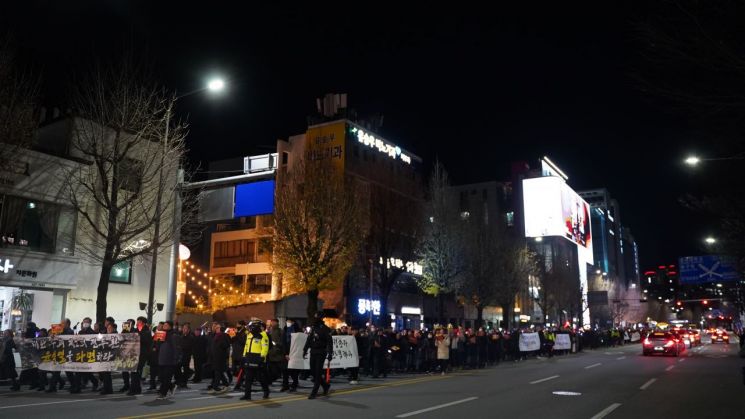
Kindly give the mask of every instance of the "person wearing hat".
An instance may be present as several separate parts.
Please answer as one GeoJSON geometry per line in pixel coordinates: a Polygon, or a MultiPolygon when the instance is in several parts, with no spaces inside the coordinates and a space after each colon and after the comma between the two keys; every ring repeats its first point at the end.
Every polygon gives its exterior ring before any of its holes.
{"type": "Polygon", "coordinates": [[[267,367],[266,362],[269,351],[270,341],[269,337],[263,329],[263,323],[259,320],[253,320],[249,323],[245,346],[243,352],[243,364],[245,380],[244,387],[244,395],[240,400],[251,400],[251,388],[253,380],[257,379],[261,385],[263,392],[263,399],[269,398],[269,389],[267,375],[267,367]]]}
{"type": "Polygon", "coordinates": [[[323,371],[325,362],[330,362],[333,356],[333,339],[331,335],[331,331],[323,322],[324,317],[322,312],[317,312],[313,319],[312,327],[305,344],[303,351],[303,358],[307,358],[307,353],[310,349],[310,369],[314,379],[314,385],[311,393],[307,399],[315,399],[318,393],[319,387],[323,386],[323,395],[327,397],[330,387],[330,383],[326,382],[325,375],[323,371]]]}

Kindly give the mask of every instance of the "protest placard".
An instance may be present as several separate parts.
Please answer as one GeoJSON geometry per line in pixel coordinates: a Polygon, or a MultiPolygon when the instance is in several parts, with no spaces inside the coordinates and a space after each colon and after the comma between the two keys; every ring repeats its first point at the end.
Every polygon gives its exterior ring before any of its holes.
{"type": "Polygon", "coordinates": [[[555,341],[553,349],[556,350],[571,350],[571,342],[570,335],[565,333],[557,333],[555,336],[555,341]]]}
{"type": "Polygon", "coordinates": [[[45,371],[102,372],[119,371],[135,371],[139,360],[139,335],[132,333],[126,334],[70,335],[26,339],[16,338],[16,346],[20,355],[23,369],[36,368],[45,371]]]}
{"type": "Polygon", "coordinates": [[[519,350],[522,352],[527,352],[540,350],[541,346],[540,343],[540,339],[538,333],[534,332],[527,333],[521,332],[519,339],[519,350]]]}
{"type": "MultiPolygon", "coordinates": [[[[333,340],[333,356],[330,368],[350,368],[359,366],[358,349],[354,337],[345,335],[343,336],[332,336],[333,340]]],[[[303,333],[294,333],[291,335],[290,358],[288,364],[288,368],[293,369],[310,369],[309,353],[307,358],[303,360],[303,349],[307,339],[307,335],[303,333]]]]}

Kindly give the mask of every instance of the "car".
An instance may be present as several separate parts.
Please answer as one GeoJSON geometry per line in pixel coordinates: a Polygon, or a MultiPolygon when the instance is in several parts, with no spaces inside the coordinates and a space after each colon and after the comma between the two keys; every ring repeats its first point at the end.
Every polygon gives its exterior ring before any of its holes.
{"type": "Polygon", "coordinates": [[[665,332],[657,331],[649,334],[643,341],[643,355],[646,356],[657,354],[677,356],[685,350],[685,344],[676,334],[669,332],[665,332]]]}
{"type": "Polygon", "coordinates": [[[691,329],[677,328],[673,330],[674,334],[678,335],[679,339],[681,339],[687,347],[692,347],[700,343],[700,334],[698,334],[698,331],[691,329]]]}
{"type": "Polygon", "coordinates": [[[690,328],[689,333],[691,340],[691,345],[694,346],[701,345],[701,335],[699,331],[695,329],[691,329],[690,328]]]}
{"type": "Polygon", "coordinates": [[[711,334],[711,344],[715,343],[720,342],[729,344],[729,335],[726,331],[722,330],[717,330],[717,331],[711,334]]]}

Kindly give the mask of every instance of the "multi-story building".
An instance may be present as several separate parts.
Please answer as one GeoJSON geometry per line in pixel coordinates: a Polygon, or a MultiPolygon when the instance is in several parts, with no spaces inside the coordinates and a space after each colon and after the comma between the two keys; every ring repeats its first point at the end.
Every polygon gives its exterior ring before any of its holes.
{"type": "MultiPolygon", "coordinates": [[[[28,320],[44,328],[70,317],[73,325],[84,317],[95,318],[97,294],[101,269],[100,258],[90,254],[96,245],[90,235],[84,232],[85,222],[70,202],[68,175],[74,169],[85,170],[92,165],[73,144],[80,130],[93,130],[91,123],[75,117],[61,117],[42,124],[30,148],[12,149],[13,155],[2,157],[14,159],[12,164],[3,166],[4,171],[0,175],[0,202],[2,203],[0,257],[3,268],[0,272],[0,328],[21,329],[28,320]],[[18,294],[29,294],[25,299],[31,303],[31,310],[21,310],[12,305],[18,294]]],[[[114,266],[109,277],[107,313],[118,321],[142,315],[139,303],[148,301],[151,265],[145,258],[123,262],[114,266]]],[[[169,270],[170,252],[163,252],[158,259],[155,287],[155,301],[165,304],[169,270]]],[[[120,184],[122,188],[137,189],[143,180],[132,170],[120,184]]],[[[79,190],[77,198],[81,202],[91,197],[79,190]]],[[[156,312],[155,320],[164,320],[164,312],[156,312]]],[[[102,216],[100,212],[88,214],[93,219],[102,216]]],[[[165,224],[170,225],[170,219],[162,219],[165,224]]],[[[133,237],[133,243],[143,239],[133,237]]]]}

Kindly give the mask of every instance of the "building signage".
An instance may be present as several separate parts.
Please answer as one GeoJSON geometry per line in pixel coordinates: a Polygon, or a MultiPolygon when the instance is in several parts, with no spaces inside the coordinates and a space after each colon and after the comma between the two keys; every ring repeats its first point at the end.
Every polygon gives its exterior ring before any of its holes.
{"type": "MultiPolygon", "coordinates": [[[[423,270],[422,265],[416,262],[408,262],[404,263],[403,260],[395,258],[389,258],[386,266],[389,268],[394,267],[400,269],[405,269],[405,271],[412,274],[421,276],[423,270]]],[[[378,260],[381,265],[383,264],[383,259],[382,257],[378,260]]]]}
{"type": "Polygon", "coordinates": [[[739,277],[734,261],[728,258],[716,255],[706,255],[704,256],[684,257],[679,259],[679,278],[681,284],[700,284],[716,282],[730,282],[737,281],[739,277]]]}
{"type": "Polygon", "coordinates": [[[6,274],[10,272],[10,271],[14,266],[15,265],[11,264],[9,259],[3,259],[5,260],[0,259],[0,272],[6,273],[6,274]]]}
{"type": "Polygon", "coordinates": [[[381,307],[380,300],[358,299],[358,308],[357,310],[359,314],[364,314],[368,313],[372,311],[372,315],[380,315],[381,307]]]}
{"type": "Polygon", "coordinates": [[[362,129],[352,126],[350,132],[357,137],[358,142],[375,149],[393,159],[399,159],[407,164],[411,164],[411,157],[407,154],[399,147],[389,143],[380,138],[376,137],[370,133],[362,129]]]}

